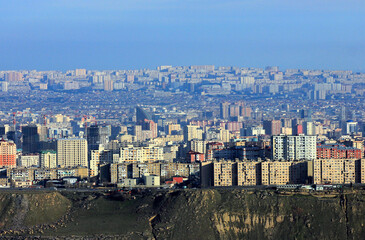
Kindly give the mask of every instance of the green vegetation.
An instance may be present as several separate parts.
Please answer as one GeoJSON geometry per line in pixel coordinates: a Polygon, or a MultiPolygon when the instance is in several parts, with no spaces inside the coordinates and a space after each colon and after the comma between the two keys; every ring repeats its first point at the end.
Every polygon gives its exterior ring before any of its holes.
{"type": "Polygon", "coordinates": [[[71,207],[71,201],[57,192],[52,193],[44,194],[37,193],[39,194],[24,194],[23,197],[29,201],[28,208],[28,212],[25,218],[25,225],[29,226],[48,223],[57,221],[66,214],[71,207]]]}
{"type": "Polygon", "coordinates": [[[180,190],[147,192],[134,196],[117,193],[111,196],[107,196],[101,193],[64,192],[6,192],[0,193],[0,215],[2,236],[34,236],[53,237],[57,236],[66,237],[105,238],[112,237],[128,239],[363,239],[365,235],[364,225],[365,221],[365,192],[357,192],[311,196],[310,194],[293,193],[287,195],[272,191],[249,191],[226,189],[205,189],[203,190],[180,190]]]}

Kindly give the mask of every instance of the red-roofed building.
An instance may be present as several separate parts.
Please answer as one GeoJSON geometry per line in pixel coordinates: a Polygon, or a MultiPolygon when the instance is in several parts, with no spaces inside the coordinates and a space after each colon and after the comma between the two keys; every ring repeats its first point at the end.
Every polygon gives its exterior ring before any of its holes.
{"type": "Polygon", "coordinates": [[[189,151],[187,154],[187,161],[188,163],[199,162],[203,162],[205,161],[205,157],[203,153],[201,153],[193,151],[189,151]]]}
{"type": "Polygon", "coordinates": [[[317,146],[317,159],[361,159],[362,155],[361,150],[356,148],[350,147],[346,147],[343,145],[321,145],[317,146]]]}

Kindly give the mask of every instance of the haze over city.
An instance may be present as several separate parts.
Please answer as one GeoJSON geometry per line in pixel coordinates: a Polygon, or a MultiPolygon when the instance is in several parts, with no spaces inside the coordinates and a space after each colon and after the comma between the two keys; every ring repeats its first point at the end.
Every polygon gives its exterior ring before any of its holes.
{"type": "Polygon", "coordinates": [[[365,2],[356,0],[344,1],[313,1],[291,1],[287,0],[269,1],[265,0],[245,1],[230,0],[226,1],[209,0],[197,1],[156,0],[152,1],[143,0],[131,1],[89,1],[50,1],[46,0],[34,1],[12,1],[0,0],[1,12],[0,52],[1,56],[0,65],[2,70],[65,70],[77,68],[98,69],[133,69],[154,68],[160,65],[201,65],[212,64],[222,66],[252,67],[279,66],[283,69],[292,68],[364,71],[365,53],[365,34],[362,30],[365,26],[365,2]]]}

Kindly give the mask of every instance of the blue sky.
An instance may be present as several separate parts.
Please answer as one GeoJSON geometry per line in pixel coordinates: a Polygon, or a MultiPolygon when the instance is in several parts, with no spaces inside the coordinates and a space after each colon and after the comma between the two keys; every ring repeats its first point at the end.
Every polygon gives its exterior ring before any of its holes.
{"type": "Polygon", "coordinates": [[[78,68],[99,69],[129,69],[152,68],[161,65],[187,65],[210,64],[225,66],[260,67],[276,64],[282,68],[335,69],[365,71],[365,0],[303,0],[299,1],[287,0],[119,0],[0,0],[0,70],[28,69],[47,70],[62,70],[78,68]]]}

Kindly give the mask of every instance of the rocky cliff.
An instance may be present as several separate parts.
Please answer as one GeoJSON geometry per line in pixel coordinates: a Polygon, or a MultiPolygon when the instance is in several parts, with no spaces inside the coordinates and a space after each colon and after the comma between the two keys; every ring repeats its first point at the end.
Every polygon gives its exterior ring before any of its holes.
{"type": "Polygon", "coordinates": [[[296,193],[281,193],[273,191],[252,191],[221,189],[206,189],[201,190],[161,191],[147,192],[133,196],[119,193],[111,195],[107,195],[99,193],[57,192],[42,192],[38,193],[26,192],[6,192],[0,193],[0,219],[2,237],[25,236],[30,238],[45,237],[53,238],[58,236],[65,237],[97,238],[152,239],[333,239],[365,239],[365,191],[322,194],[296,193]]]}

